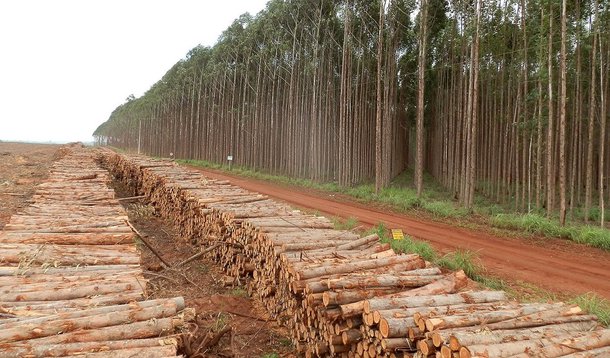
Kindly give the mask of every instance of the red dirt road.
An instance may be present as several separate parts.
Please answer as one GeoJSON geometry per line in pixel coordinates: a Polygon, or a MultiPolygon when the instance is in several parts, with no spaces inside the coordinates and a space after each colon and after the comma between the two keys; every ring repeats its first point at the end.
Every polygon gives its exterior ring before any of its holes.
{"type": "Polygon", "coordinates": [[[332,196],[323,193],[304,191],[299,188],[293,188],[255,180],[231,176],[214,171],[191,167],[200,171],[210,178],[227,179],[232,183],[248,190],[255,191],[286,202],[298,207],[316,210],[322,213],[345,218],[354,217],[361,223],[373,226],[382,221],[390,228],[401,228],[407,234],[430,243],[438,250],[442,252],[464,249],[477,252],[484,266],[492,275],[515,281],[524,281],[560,293],[578,293],[593,292],[610,299],[610,252],[558,239],[536,240],[515,238],[505,239],[482,232],[453,227],[447,224],[413,218],[403,214],[398,214],[369,207],[359,203],[333,200],[332,196]]]}

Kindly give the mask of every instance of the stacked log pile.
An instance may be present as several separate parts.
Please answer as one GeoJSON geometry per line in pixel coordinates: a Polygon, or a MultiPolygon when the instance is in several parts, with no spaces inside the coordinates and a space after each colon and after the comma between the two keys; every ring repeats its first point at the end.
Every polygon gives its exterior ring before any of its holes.
{"type": "Polygon", "coordinates": [[[585,315],[579,308],[561,303],[522,304],[508,300],[503,291],[466,291],[467,279],[463,272],[445,273],[416,255],[398,255],[374,235],[361,237],[350,231],[334,230],[331,222],[324,218],[303,213],[259,194],[246,191],[227,182],[207,179],[197,172],[180,167],[169,161],[107,153],[101,159],[114,175],[134,188],[134,195],[144,195],[164,217],[173,218],[184,239],[202,246],[237,282],[246,285],[250,294],[260,299],[272,316],[291,328],[295,345],[304,356],[383,357],[439,356],[446,357],[497,357],[544,352],[545,356],[559,356],[577,351],[591,350],[591,356],[602,356],[609,345],[608,331],[599,327],[594,316],[585,315]]]}
{"type": "Polygon", "coordinates": [[[86,355],[92,357],[176,357],[178,342],[173,332],[182,325],[189,315],[182,298],[144,300],[146,283],[140,265],[140,258],[133,241],[134,235],[127,223],[127,216],[107,185],[110,179],[107,171],[99,168],[95,161],[97,154],[84,148],[70,148],[66,156],[53,165],[49,179],[38,187],[30,205],[24,211],[13,216],[0,235],[0,357],[36,357],[86,355]]]}

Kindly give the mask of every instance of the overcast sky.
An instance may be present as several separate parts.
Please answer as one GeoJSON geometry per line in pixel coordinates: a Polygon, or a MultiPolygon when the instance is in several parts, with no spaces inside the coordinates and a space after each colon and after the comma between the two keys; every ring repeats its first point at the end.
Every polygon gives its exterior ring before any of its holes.
{"type": "Polygon", "coordinates": [[[199,44],[212,46],[223,31],[242,13],[249,12],[254,15],[264,8],[267,0],[170,0],[0,0],[0,140],[41,141],[63,142],[92,140],[91,133],[109,117],[110,113],[130,95],[140,96],[193,47],[199,44]]]}

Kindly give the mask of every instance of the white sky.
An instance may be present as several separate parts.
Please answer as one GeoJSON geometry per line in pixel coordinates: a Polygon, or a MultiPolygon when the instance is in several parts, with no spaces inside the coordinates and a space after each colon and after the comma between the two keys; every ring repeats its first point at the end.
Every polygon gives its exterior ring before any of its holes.
{"type": "Polygon", "coordinates": [[[92,141],[91,133],[109,117],[110,113],[132,93],[137,97],[143,94],[192,48],[199,44],[210,46],[214,44],[221,33],[242,13],[249,12],[253,15],[263,9],[267,0],[166,0],[0,0],[0,140],[71,142],[69,141],[92,141]]]}

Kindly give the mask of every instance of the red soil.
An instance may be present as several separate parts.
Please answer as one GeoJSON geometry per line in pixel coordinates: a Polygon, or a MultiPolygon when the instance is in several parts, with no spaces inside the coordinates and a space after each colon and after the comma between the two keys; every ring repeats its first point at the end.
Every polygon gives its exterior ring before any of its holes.
{"type": "Polygon", "coordinates": [[[567,294],[593,292],[610,299],[610,252],[559,239],[503,238],[484,232],[454,227],[448,224],[414,218],[408,215],[393,213],[341,198],[340,201],[333,195],[251,179],[247,179],[228,175],[214,171],[191,167],[200,171],[210,178],[227,179],[233,184],[281,200],[298,207],[315,210],[321,213],[346,218],[354,216],[360,223],[373,226],[383,221],[389,228],[400,228],[407,234],[430,243],[437,250],[445,252],[461,249],[477,252],[484,266],[491,275],[514,281],[524,281],[555,292],[567,294]]]}

